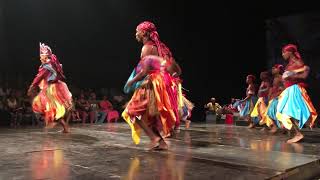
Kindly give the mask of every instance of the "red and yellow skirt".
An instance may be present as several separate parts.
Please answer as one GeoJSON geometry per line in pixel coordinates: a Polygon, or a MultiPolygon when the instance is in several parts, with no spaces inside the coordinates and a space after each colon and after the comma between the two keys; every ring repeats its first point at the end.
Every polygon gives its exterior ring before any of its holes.
{"type": "Polygon", "coordinates": [[[157,129],[164,138],[171,133],[170,132],[175,125],[176,117],[172,103],[170,99],[170,82],[166,76],[170,76],[165,73],[156,72],[150,74],[146,77],[144,81],[138,89],[136,89],[131,99],[128,103],[125,109],[121,115],[131,128],[132,132],[132,137],[135,144],[139,144],[140,140],[140,128],[135,122],[136,118],[142,121],[152,129],[157,129]]]}
{"type": "Polygon", "coordinates": [[[41,87],[40,85],[41,90],[38,94],[33,100],[32,106],[35,113],[38,113],[43,115],[46,122],[52,122],[61,118],[65,115],[66,111],[71,109],[72,107],[72,95],[69,90],[67,86],[64,82],[60,81],[50,84],[44,84],[43,81],[41,87]]]}

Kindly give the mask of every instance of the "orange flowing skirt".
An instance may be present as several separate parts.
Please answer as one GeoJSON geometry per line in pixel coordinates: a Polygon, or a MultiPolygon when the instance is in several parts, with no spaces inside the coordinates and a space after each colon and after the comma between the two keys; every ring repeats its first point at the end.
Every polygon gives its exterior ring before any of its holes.
{"type": "Polygon", "coordinates": [[[138,145],[140,141],[140,128],[135,122],[136,119],[141,120],[151,128],[153,129],[157,129],[164,138],[171,133],[170,132],[174,126],[176,121],[176,117],[172,103],[171,103],[168,91],[168,86],[170,89],[170,80],[168,83],[165,73],[156,72],[148,75],[144,81],[138,89],[136,89],[131,99],[128,103],[125,109],[122,114],[122,116],[131,128],[133,141],[138,145]]]}
{"type": "Polygon", "coordinates": [[[72,108],[72,95],[69,90],[67,86],[64,82],[60,81],[51,84],[47,84],[43,81],[40,86],[40,91],[36,97],[33,100],[32,106],[35,113],[38,113],[43,115],[46,122],[52,122],[61,118],[64,117],[65,113],[72,108]]]}

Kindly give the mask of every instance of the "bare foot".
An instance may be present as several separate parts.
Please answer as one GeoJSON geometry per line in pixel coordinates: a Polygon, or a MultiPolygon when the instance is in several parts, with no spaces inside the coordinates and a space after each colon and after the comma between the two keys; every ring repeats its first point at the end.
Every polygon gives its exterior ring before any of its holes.
{"type": "Polygon", "coordinates": [[[159,143],[159,148],[158,146],[157,150],[168,150],[168,146],[164,140],[162,138],[159,143]]]}
{"type": "Polygon", "coordinates": [[[62,133],[70,133],[70,132],[69,128],[67,128],[63,130],[62,133]]]}
{"type": "Polygon", "coordinates": [[[50,122],[52,123],[48,123],[46,127],[47,128],[53,128],[58,124],[55,122],[50,122]]]}
{"type": "Polygon", "coordinates": [[[293,138],[288,140],[287,143],[295,143],[299,141],[305,137],[300,133],[298,134],[296,134],[293,138]]]}
{"type": "Polygon", "coordinates": [[[261,130],[260,128],[260,131],[266,131],[267,130],[264,126],[261,130]]]}
{"type": "Polygon", "coordinates": [[[191,121],[190,120],[186,120],[186,129],[189,129],[191,121]]]}
{"type": "Polygon", "coordinates": [[[277,128],[274,124],[269,132],[272,134],[275,134],[277,132],[277,128]]]}
{"type": "Polygon", "coordinates": [[[254,123],[250,123],[248,127],[247,128],[251,129],[256,127],[252,124],[254,123]]]}
{"type": "Polygon", "coordinates": [[[60,123],[62,126],[63,127],[63,131],[61,132],[65,133],[69,133],[69,131],[70,133],[69,128],[66,122],[62,119],[61,118],[60,123]]]}
{"type": "Polygon", "coordinates": [[[159,141],[162,139],[160,137],[156,137],[152,139],[151,140],[151,141],[148,146],[149,150],[151,150],[155,148],[159,145],[159,141]]]}

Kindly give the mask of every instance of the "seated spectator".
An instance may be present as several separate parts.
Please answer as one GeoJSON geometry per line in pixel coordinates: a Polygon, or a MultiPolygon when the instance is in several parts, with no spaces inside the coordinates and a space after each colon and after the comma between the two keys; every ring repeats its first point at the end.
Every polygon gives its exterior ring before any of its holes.
{"type": "Polygon", "coordinates": [[[89,102],[85,99],[85,95],[83,94],[81,94],[79,99],[76,103],[76,108],[78,111],[82,120],[83,125],[86,121],[86,120],[88,117],[90,110],[90,106],[89,102]]]}
{"type": "Polygon", "coordinates": [[[15,127],[20,126],[22,119],[22,115],[23,109],[21,105],[19,103],[17,99],[14,95],[16,93],[12,92],[11,92],[9,96],[6,100],[7,111],[10,113],[11,119],[10,117],[11,125],[15,127]]]}
{"type": "Polygon", "coordinates": [[[75,97],[73,100],[74,104],[73,102],[72,107],[70,114],[71,113],[70,117],[72,122],[77,122],[81,121],[80,114],[78,110],[76,108],[76,102],[79,100],[75,97]]]}
{"type": "Polygon", "coordinates": [[[89,100],[90,106],[90,115],[89,113],[90,119],[90,123],[94,123],[92,122],[99,123],[103,123],[106,117],[106,112],[102,111],[100,108],[100,106],[98,100],[96,99],[96,95],[93,91],[92,93],[91,91],[89,100]]]}
{"type": "Polygon", "coordinates": [[[113,105],[107,100],[107,96],[103,96],[103,100],[100,103],[101,110],[105,112],[107,115],[107,121],[109,122],[113,122],[111,121],[117,122],[119,118],[119,115],[118,111],[117,111],[113,109],[113,105]]]}
{"type": "Polygon", "coordinates": [[[8,83],[5,83],[5,86],[0,86],[0,97],[4,98],[5,97],[6,97],[10,94],[11,90],[12,89],[8,88],[8,83]]]}
{"type": "Polygon", "coordinates": [[[36,116],[34,112],[33,111],[31,101],[33,100],[31,99],[27,96],[25,97],[21,100],[21,101],[23,109],[23,117],[22,115],[23,120],[27,122],[31,122],[31,125],[34,126],[39,126],[43,124],[36,116]]]}
{"type": "Polygon", "coordinates": [[[207,104],[203,107],[205,107],[207,109],[206,114],[216,114],[218,110],[222,108],[217,102],[216,104],[216,100],[215,98],[211,98],[211,101],[207,104]]]}
{"type": "Polygon", "coordinates": [[[10,114],[6,111],[6,107],[5,103],[1,100],[0,101],[0,125],[3,126],[1,125],[5,126],[9,126],[10,124],[10,114]]]}

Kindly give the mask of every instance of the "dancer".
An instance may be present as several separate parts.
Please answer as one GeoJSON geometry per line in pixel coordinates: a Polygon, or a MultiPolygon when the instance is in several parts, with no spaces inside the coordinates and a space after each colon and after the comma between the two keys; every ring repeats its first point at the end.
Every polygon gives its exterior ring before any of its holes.
{"type": "Polygon", "coordinates": [[[249,123],[248,128],[254,128],[255,126],[258,122],[258,118],[252,118],[250,115],[257,101],[256,93],[255,80],[256,79],[254,75],[248,75],[246,79],[246,82],[248,85],[246,92],[246,98],[240,101],[240,104],[244,104],[244,106],[240,111],[240,117],[248,121],[249,123]]]}
{"type": "Polygon", "coordinates": [[[183,95],[182,98],[183,106],[179,113],[180,115],[180,119],[185,122],[185,126],[187,130],[190,126],[191,120],[189,120],[191,117],[191,113],[194,107],[194,104],[186,98],[185,99],[185,95],[183,95]]]}
{"type": "Polygon", "coordinates": [[[169,148],[163,138],[168,136],[176,121],[176,116],[171,103],[169,95],[172,91],[171,87],[173,82],[169,74],[165,69],[165,59],[158,56],[150,55],[142,58],[139,63],[136,69],[137,74],[133,78],[128,80],[125,87],[129,88],[133,86],[136,88],[132,97],[122,114],[122,116],[130,126],[132,130],[132,138],[137,145],[140,141],[140,128],[142,128],[149,137],[151,141],[149,145],[150,149],[156,148],[162,150],[169,148]],[[136,86],[137,82],[141,82],[139,86],[136,86]]]}
{"type": "Polygon", "coordinates": [[[38,85],[40,92],[34,97],[32,105],[34,112],[42,115],[45,121],[46,126],[55,124],[55,121],[57,121],[62,125],[64,133],[68,133],[69,129],[67,124],[64,119],[66,115],[72,107],[72,95],[64,81],[66,79],[63,72],[62,67],[56,56],[52,52],[50,47],[44,44],[40,43],[40,58],[41,64],[39,68],[37,76],[34,79],[28,90],[28,95],[32,96],[38,85]]]}
{"type": "MultiPolygon", "coordinates": [[[[142,58],[149,55],[153,55],[162,57],[165,60],[164,63],[165,68],[172,76],[177,77],[181,74],[181,69],[174,59],[170,50],[164,43],[160,41],[160,38],[155,25],[151,22],[147,21],[144,21],[137,26],[136,31],[136,40],[141,43],[143,44],[140,57],[142,58]]],[[[135,82],[130,88],[126,86],[125,85],[124,91],[127,93],[134,90],[136,87],[140,85],[142,81],[135,82]]],[[[129,78],[130,79],[131,79],[137,74],[136,69],[134,69],[129,78]]]]}
{"type": "Polygon", "coordinates": [[[266,125],[270,128],[270,133],[275,133],[279,127],[280,128],[282,126],[276,116],[278,100],[278,97],[284,89],[283,82],[282,83],[283,66],[279,64],[277,64],[272,67],[272,69],[273,81],[272,86],[270,89],[268,97],[269,97],[269,103],[267,108],[266,125]]]}
{"type": "MultiPolygon", "coordinates": [[[[258,91],[258,97],[259,97],[251,114],[251,117],[254,118],[259,118],[260,122],[258,123],[261,125],[265,125],[266,123],[266,111],[268,103],[268,98],[270,86],[270,80],[271,78],[268,72],[266,71],[260,73],[261,84],[258,91]]],[[[263,131],[266,128],[262,128],[263,131]]]]}
{"type": "MultiPolygon", "coordinates": [[[[157,55],[165,59],[165,64],[166,70],[170,74],[172,78],[174,83],[171,88],[173,89],[172,94],[169,94],[170,100],[173,105],[173,109],[175,113],[176,117],[176,123],[174,127],[175,131],[179,131],[180,122],[180,118],[181,114],[179,113],[183,107],[182,88],[181,82],[183,81],[179,77],[181,74],[181,68],[175,60],[169,48],[161,41],[156,27],[153,23],[148,21],[144,21],[137,26],[136,31],[136,39],[144,44],[142,50],[141,57],[149,55],[157,55]]],[[[173,132],[173,130],[171,134],[175,132],[173,132]]]]}
{"type": "MultiPolygon", "coordinates": [[[[176,117],[176,122],[174,128],[178,130],[180,123],[180,118],[181,114],[179,114],[183,106],[182,97],[182,91],[181,80],[179,77],[181,74],[181,69],[174,59],[170,50],[160,39],[156,26],[152,22],[144,21],[137,26],[136,31],[136,40],[144,44],[141,51],[141,58],[150,55],[156,55],[162,57],[165,61],[164,63],[165,69],[170,75],[170,79],[172,79],[174,83],[171,86],[172,90],[169,96],[172,106],[174,112],[176,117]]],[[[130,87],[125,85],[124,92],[127,93],[131,92],[140,86],[143,81],[138,81],[130,87]]],[[[129,78],[130,81],[134,76],[138,74],[136,70],[138,68],[134,69],[129,78]]],[[[174,132],[172,128],[172,132],[167,136],[171,136],[174,132]]]]}
{"type": "Polygon", "coordinates": [[[295,136],[287,141],[287,143],[294,143],[299,141],[305,137],[300,130],[308,122],[310,128],[312,128],[314,124],[317,117],[317,113],[305,89],[306,83],[305,85],[304,81],[307,77],[309,73],[309,67],[305,65],[298,51],[297,46],[292,44],[288,44],[282,48],[282,55],[284,60],[288,61],[288,65],[286,66],[285,71],[283,75],[284,84],[286,88],[279,96],[279,101],[277,107],[277,112],[276,116],[286,129],[290,130],[293,128],[295,132],[295,136]]]}

